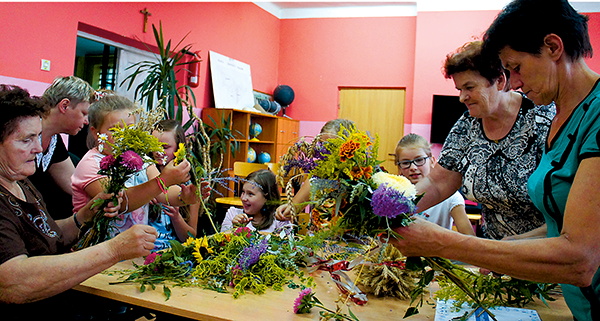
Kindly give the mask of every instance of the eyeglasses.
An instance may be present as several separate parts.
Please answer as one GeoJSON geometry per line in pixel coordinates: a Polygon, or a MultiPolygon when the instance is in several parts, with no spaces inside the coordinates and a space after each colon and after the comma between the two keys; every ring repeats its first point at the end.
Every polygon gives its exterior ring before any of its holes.
{"type": "Polygon", "coordinates": [[[409,160],[397,162],[396,165],[403,169],[409,169],[411,166],[413,164],[418,167],[425,165],[426,162],[429,157],[430,159],[430,156],[426,156],[428,157],[420,157],[413,160],[409,160]]]}

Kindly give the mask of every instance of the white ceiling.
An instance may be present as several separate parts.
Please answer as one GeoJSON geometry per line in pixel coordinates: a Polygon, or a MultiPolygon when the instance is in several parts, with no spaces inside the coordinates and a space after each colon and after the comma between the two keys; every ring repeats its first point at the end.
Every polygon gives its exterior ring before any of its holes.
{"type": "MultiPolygon", "coordinates": [[[[430,11],[463,11],[486,10],[500,10],[511,0],[416,0],[414,1],[393,1],[371,2],[345,1],[320,2],[316,1],[286,1],[264,2],[254,2],[259,6],[280,19],[321,18],[350,17],[384,17],[407,16],[416,16],[417,12],[430,11]]],[[[570,2],[574,8],[581,12],[600,12],[600,0],[579,0],[570,2]]]]}

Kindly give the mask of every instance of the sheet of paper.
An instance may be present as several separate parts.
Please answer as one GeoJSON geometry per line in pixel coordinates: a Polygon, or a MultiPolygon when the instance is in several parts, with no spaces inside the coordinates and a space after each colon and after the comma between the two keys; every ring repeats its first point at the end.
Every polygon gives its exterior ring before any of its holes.
{"type": "Polygon", "coordinates": [[[259,111],[254,108],[255,102],[253,91],[250,65],[225,56],[217,53],[213,51],[209,51],[209,55],[212,81],[215,104],[215,108],[231,108],[240,110],[259,111]]]}
{"type": "MultiPolygon", "coordinates": [[[[498,321],[542,321],[537,312],[537,311],[529,309],[506,307],[498,307],[490,310],[495,316],[498,321]]],[[[436,308],[435,321],[449,321],[456,317],[464,315],[466,311],[468,315],[474,308],[469,308],[465,302],[459,311],[453,313],[453,300],[446,301],[446,302],[438,300],[436,308]]],[[[481,309],[470,315],[467,321],[491,321],[494,320],[485,313],[480,314],[481,309]]]]}

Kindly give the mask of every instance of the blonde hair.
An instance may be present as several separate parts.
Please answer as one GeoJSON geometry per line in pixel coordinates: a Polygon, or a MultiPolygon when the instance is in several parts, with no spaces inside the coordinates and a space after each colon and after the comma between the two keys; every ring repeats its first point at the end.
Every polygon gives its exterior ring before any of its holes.
{"type": "MultiPolygon", "coordinates": [[[[113,94],[108,94],[91,104],[89,108],[88,118],[90,127],[97,129],[101,128],[107,115],[112,112],[123,110],[135,111],[137,108],[136,104],[126,97],[113,94]]],[[[95,147],[96,141],[96,137],[93,137],[92,131],[89,131],[87,141],[88,148],[92,148],[95,147]]]]}
{"type": "Polygon", "coordinates": [[[410,148],[421,148],[426,153],[428,157],[432,156],[431,148],[431,144],[427,140],[421,136],[413,133],[410,133],[402,138],[398,143],[395,150],[395,162],[396,164],[400,161],[399,156],[403,149],[410,148]]]}
{"type": "Polygon", "coordinates": [[[356,126],[354,122],[350,120],[344,119],[335,119],[328,121],[321,129],[320,133],[323,134],[325,133],[337,135],[342,126],[347,129],[355,129],[356,126]]]}
{"type": "Polygon", "coordinates": [[[62,99],[69,99],[74,106],[82,102],[86,102],[93,103],[95,100],[95,91],[89,83],[82,79],[75,76],[59,77],[55,78],[52,84],[45,91],[42,96],[49,103],[51,107],[55,107],[62,99]]]}

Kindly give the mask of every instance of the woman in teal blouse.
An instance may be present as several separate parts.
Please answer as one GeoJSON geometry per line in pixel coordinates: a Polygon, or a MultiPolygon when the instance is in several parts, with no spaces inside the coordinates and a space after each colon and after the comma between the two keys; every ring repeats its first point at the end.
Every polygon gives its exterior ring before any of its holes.
{"type": "Polygon", "coordinates": [[[484,37],[484,49],[491,54],[499,53],[504,67],[510,71],[511,88],[520,90],[539,106],[555,101],[557,113],[552,123],[540,164],[528,182],[529,195],[536,206],[544,214],[548,232],[547,238],[506,241],[475,239],[437,227],[420,220],[408,228],[396,229],[405,238],[396,242],[397,246],[405,256],[440,256],[473,264],[519,278],[542,282],[561,283],[566,301],[576,321],[600,320],[600,204],[600,95],[599,74],[589,68],[584,59],[592,54],[587,27],[588,18],[576,12],[566,0],[516,0],[507,5],[490,26],[484,37]]]}

